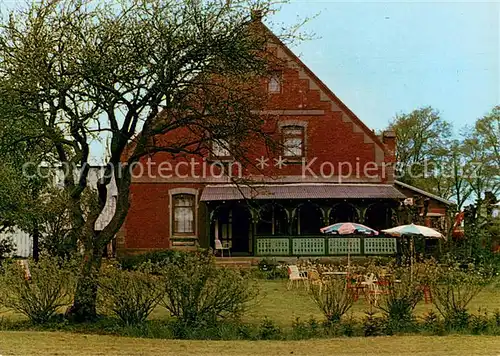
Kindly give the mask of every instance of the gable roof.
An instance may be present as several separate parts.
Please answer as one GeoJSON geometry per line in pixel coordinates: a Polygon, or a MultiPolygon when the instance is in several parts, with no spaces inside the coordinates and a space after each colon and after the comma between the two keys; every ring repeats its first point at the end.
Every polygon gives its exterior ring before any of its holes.
{"type": "Polygon", "coordinates": [[[323,91],[328,97],[334,103],[352,120],[354,124],[361,128],[361,129],[379,148],[383,150],[384,154],[388,154],[386,147],[377,135],[358,118],[355,113],[350,110],[328,87],[323,81],[317,77],[315,73],[308,68],[280,39],[264,24],[261,21],[260,23],[271,39],[274,42],[290,57],[298,64],[315,83],[319,87],[320,91],[323,91]]]}
{"type": "Polygon", "coordinates": [[[456,203],[452,201],[448,200],[428,192],[421,189],[405,183],[397,180],[395,180],[395,184],[413,191],[419,194],[426,196],[430,198],[441,202],[447,205],[456,205],[456,203]]]}

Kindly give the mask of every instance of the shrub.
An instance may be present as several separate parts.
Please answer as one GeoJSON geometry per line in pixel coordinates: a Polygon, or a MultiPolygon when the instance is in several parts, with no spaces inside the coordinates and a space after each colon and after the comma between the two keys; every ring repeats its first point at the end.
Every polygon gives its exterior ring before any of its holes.
{"type": "Polygon", "coordinates": [[[422,291],[420,287],[419,282],[414,279],[408,271],[404,271],[401,273],[396,273],[393,275],[398,276],[398,281],[392,280],[387,287],[386,294],[382,294],[380,302],[375,306],[382,311],[388,323],[388,326],[394,331],[403,330],[411,326],[414,320],[414,316],[413,312],[417,304],[422,299],[422,291]]]}
{"type": "Polygon", "coordinates": [[[285,266],[280,264],[273,259],[263,259],[259,261],[258,268],[261,276],[266,279],[270,280],[279,279],[283,279],[288,278],[288,274],[287,270],[285,266]]]}
{"type": "Polygon", "coordinates": [[[163,266],[167,264],[171,261],[181,257],[184,253],[180,251],[170,250],[163,250],[161,251],[154,251],[138,255],[120,257],[118,261],[123,270],[134,270],[141,267],[146,263],[151,263],[152,265],[156,265],[163,266]]]}
{"type": "Polygon", "coordinates": [[[293,339],[303,339],[316,338],[324,335],[323,331],[320,326],[316,319],[312,317],[306,322],[301,321],[298,316],[292,323],[292,335],[293,339]]]}
{"type": "Polygon", "coordinates": [[[459,329],[463,329],[468,326],[469,318],[467,307],[470,302],[482,289],[488,282],[482,275],[469,272],[465,272],[454,267],[450,267],[445,270],[441,269],[438,276],[432,283],[431,288],[433,296],[433,302],[436,308],[443,317],[448,328],[459,329]]]}
{"type": "Polygon", "coordinates": [[[110,265],[104,272],[100,280],[99,286],[100,296],[100,303],[106,312],[110,312],[117,316],[125,325],[134,325],[143,323],[160,301],[164,294],[164,289],[159,276],[154,275],[145,267],[136,271],[124,271],[110,265]]]}
{"type": "Polygon", "coordinates": [[[199,252],[182,254],[177,258],[161,268],[161,272],[164,277],[165,295],[161,303],[173,316],[177,317],[178,321],[190,327],[202,325],[213,325],[219,320],[239,317],[246,308],[249,301],[259,293],[248,276],[244,276],[236,270],[216,267],[213,255],[207,251],[199,252]]]}
{"type": "Polygon", "coordinates": [[[478,313],[479,314],[474,314],[470,315],[469,320],[469,325],[470,329],[473,334],[481,334],[487,332],[489,325],[489,320],[487,312],[485,310],[484,312],[480,309],[479,308],[478,313]]]}
{"type": "Polygon", "coordinates": [[[310,292],[313,299],[326,318],[328,324],[338,323],[343,315],[351,308],[354,302],[354,295],[352,291],[348,286],[347,280],[344,278],[332,278],[323,282],[323,286],[315,285],[311,285],[310,292]]]}
{"type": "Polygon", "coordinates": [[[364,336],[379,336],[384,335],[384,323],[382,318],[376,316],[376,313],[372,311],[366,311],[363,320],[363,328],[364,336]]]}
{"type": "Polygon", "coordinates": [[[272,320],[266,317],[262,322],[259,327],[259,339],[264,340],[271,340],[280,339],[282,335],[281,330],[272,320]]]}
{"type": "Polygon", "coordinates": [[[74,265],[69,262],[61,262],[54,258],[44,257],[37,263],[30,261],[29,266],[31,277],[30,279],[26,278],[26,272],[24,267],[17,263],[11,263],[5,266],[5,270],[0,282],[3,287],[1,291],[2,295],[2,301],[5,307],[14,310],[27,316],[33,324],[39,324],[48,322],[51,317],[55,315],[60,308],[71,303],[74,292],[75,270],[74,265]]]}
{"type": "Polygon", "coordinates": [[[423,329],[432,333],[433,334],[437,334],[442,335],[444,331],[443,326],[441,322],[437,313],[432,310],[430,311],[424,315],[423,320],[423,329]]]}
{"type": "Polygon", "coordinates": [[[494,318],[494,322],[496,327],[500,327],[500,310],[496,309],[498,310],[495,310],[493,317],[494,318]]]}

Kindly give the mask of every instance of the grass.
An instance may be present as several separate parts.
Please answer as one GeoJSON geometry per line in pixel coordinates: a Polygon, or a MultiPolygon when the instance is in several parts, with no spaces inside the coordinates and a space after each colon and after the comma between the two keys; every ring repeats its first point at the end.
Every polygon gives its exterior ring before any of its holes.
{"type": "MultiPolygon", "coordinates": [[[[338,338],[295,341],[227,341],[177,340],[136,338],[107,335],[86,335],[95,331],[88,329],[78,333],[27,331],[0,331],[0,356],[11,355],[68,355],[72,354],[85,355],[208,355],[321,355],[329,355],[333,354],[350,355],[372,354],[377,355],[462,355],[466,349],[468,354],[485,355],[500,355],[500,338],[491,336],[450,335],[443,337],[418,335],[369,338],[338,338]]],[[[259,325],[266,316],[283,329],[291,328],[293,320],[298,317],[304,322],[312,317],[321,322],[323,317],[304,288],[286,290],[286,280],[259,280],[260,296],[252,305],[244,317],[244,322],[259,325]]],[[[470,304],[470,311],[474,312],[480,308],[491,312],[500,307],[500,289],[492,285],[484,289],[470,304]]],[[[364,312],[370,308],[362,296],[354,306],[351,312],[355,318],[360,319],[364,316],[364,312]]],[[[24,316],[11,312],[0,313],[0,317],[10,321],[26,320],[24,316]]],[[[433,309],[432,305],[421,302],[416,309],[416,314],[420,316],[433,309]]],[[[168,312],[162,308],[158,308],[151,314],[153,319],[168,319],[168,312]]]]}
{"type": "Polygon", "coordinates": [[[240,355],[331,355],[335,354],[346,355],[413,355],[417,354],[421,356],[434,355],[463,355],[466,349],[466,354],[483,355],[494,355],[500,353],[499,338],[482,336],[459,336],[437,337],[409,336],[380,337],[376,338],[342,338],[326,340],[291,341],[286,342],[268,341],[192,341],[127,338],[110,336],[86,335],[55,332],[50,333],[44,332],[31,333],[27,332],[0,332],[0,354],[5,355],[132,355],[192,355],[219,356],[240,355]]]}
{"type": "MultiPolygon", "coordinates": [[[[287,291],[286,287],[287,280],[259,280],[258,284],[260,291],[258,298],[251,305],[249,309],[243,318],[243,322],[259,325],[265,317],[269,318],[279,326],[283,328],[290,328],[293,322],[298,316],[302,321],[306,321],[312,317],[319,321],[323,321],[323,316],[310,297],[308,292],[301,286],[287,291]]],[[[500,308],[500,289],[494,284],[482,290],[477,297],[473,299],[469,305],[469,309],[472,313],[476,312],[480,308],[489,312],[493,312],[500,308]]],[[[360,319],[364,316],[364,312],[371,308],[362,296],[357,300],[350,312],[354,318],[360,319]]],[[[8,319],[12,321],[19,320],[26,320],[24,316],[10,311],[0,310],[0,318],[8,319]]],[[[415,311],[417,316],[421,316],[434,309],[432,304],[426,304],[422,301],[417,306],[415,311]]],[[[162,319],[169,318],[169,312],[162,307],[158,307],[153,312],[150,318],[155,319],[162,319]]]]}
{"type": "MultiPolygon", "coordinates": [[[[323,320],[323,316],[310,297],[308,293],[303,287],[286,290],[286,280],[259,280],[260,294],[257,301],[252,304],[249,310],[244,317],[243,321],[255,324],[260,324],[265,317],[269,317],[279,326],[283,328],[291,327],[293,321],[298,317],[303,321],[305,321],[312,317],[319,321],[323,320]]],[[[493,285],[482,290],[478,296],[471,301],[468,309],[472,312],[476,312],[479,308],[493,312],[500,307],[500,289],[496,288],[493,285]]],[[[351,310],[354,317],[360,319],[364,316],[364,312],[370,309],[370,307],[362,295],[355,304],[351,310]]],[[[415,311],[417,316],[422,316],[426,313],[434,309],[432,304],[427,304],[420,302],[417,306],[415,311]]],[[[158,308],[152,315],[153,318],[165,318],[167,312],[162,308],[158,308]]]]}

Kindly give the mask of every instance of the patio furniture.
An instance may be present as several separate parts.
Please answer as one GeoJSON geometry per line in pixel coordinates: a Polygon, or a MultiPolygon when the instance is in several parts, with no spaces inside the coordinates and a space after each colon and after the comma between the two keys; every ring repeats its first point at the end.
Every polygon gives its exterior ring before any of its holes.
{"type": "Polygon", "coordinates": [[[376,276],[372,273],[369,274],[364,277],[365,280],[361,282],[361,285],[365,287],[365,296],[369,303],[372,304],[377,305],[378,303],[378,296],[383,293],[378,283],[378,280],[376,276]]]}
{"type": "Polygon", "coordinates": [[[364,292],[365,288],[365,286],[363,285],[359,275],[348,275],[346,276],[347,280],[347,288],[350,289],[353,294],[354,301],[358,301],[360,292],[364,292]]]}
{"type": "Polygon", "coordinates": [[[323,281],[318,271],[314,269],[311,270],[307,272],[307,276],[308,280],[307,279],[308,287],[307,285],[308,289],[310,286],[319,286],[319,293],[321,294],[323,287],[323,281]]]}
{"type": "Polygon", "coordinates": [[[216,239],[215,242],[215,249],[216,251],[220,251],[221,255],[221,257],[224,257],[224,250],[227,250],[230,258],[231,256],[231,255],[229,243],[225,242],[223,243],[218,239],[216,239]]]}
{"type": "Polygon", "coordinates": [[[288,270],[289,280],[287,284],[287,290],[290,290],[292,287],[294,282],[296,283],[297,289],[298,287],[300,282],[303,282],[306,288],[307,288],[308,277],[306,272],[300,272],[297,265],[289,265],[287,269],[288,270]]]}
{"type": "Polygon", "coordinates": [[[422,285],[421,287],[423,292],[424,298],[424,300],[425,304],[429,304],[432,303],[432,295],[431,290],[429,285],[422,285]]]}

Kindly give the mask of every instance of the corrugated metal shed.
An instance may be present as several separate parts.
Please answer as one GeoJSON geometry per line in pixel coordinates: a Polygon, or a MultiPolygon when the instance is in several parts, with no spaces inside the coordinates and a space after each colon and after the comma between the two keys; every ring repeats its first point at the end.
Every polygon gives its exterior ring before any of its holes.
{"type": "Polygon", "coordinates": [[[326,199],[330,198],[345,199],[349,198],[354,199],[368,198],[405,199],[404,195],[392,185],[382,184],[278,184],[274,185],[258,185],[248,186],[226,185],[209,185],[203,191],[201,197],[202,201],[236,200],[245,199],[326,199]]]}

